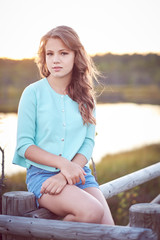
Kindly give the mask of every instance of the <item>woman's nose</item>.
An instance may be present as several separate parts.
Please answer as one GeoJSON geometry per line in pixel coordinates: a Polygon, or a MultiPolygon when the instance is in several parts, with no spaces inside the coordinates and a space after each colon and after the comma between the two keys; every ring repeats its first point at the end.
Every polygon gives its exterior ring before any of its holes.
{"type": "Polygon", "coordinates": [[[59,56],[56,54],[54,54],[53,59],[53,63],[59,63],[60,61],[59,56]]]}

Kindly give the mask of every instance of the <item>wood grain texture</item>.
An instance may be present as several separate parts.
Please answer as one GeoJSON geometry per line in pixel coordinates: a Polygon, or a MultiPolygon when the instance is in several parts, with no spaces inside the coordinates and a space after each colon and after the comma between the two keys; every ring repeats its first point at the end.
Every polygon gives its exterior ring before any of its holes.
{"type": "Polygon", "coordinates": [[[33,211],[29,212],[28,212],[23,215],[25,217],[38,218],[47,219],[51,219],[58,220],[62,218],[60,217],[46,209],[47,208],[40,208],[33,211]]]}
{"type": "Polygon", "coordinates": [[[148,229],[140,228],[135,228],[120,226],[108,226],[100,224],[81,223],[73,222],[69,222],[54,220],[39,219],[22,217],[17,217],[4,215],[0,215],[0,231],[4,234],[14,234],[18,236],[22,236],[27,237],[31,237],[29,238],[35,237],[39,239],[43,238],[48,239],[55,239],[53,240],[59,239],[63,240],[68,239],[85,240],[89,239],[90,240],[100,240],[98,239],[105,240],[146,240],[158,240],[152,230],[148,229]]]}
{"type": "Polygon", "coordinates": [[[3,193],[2,200],[2,214],[17,216],[23,216],[23,214],[29,211],[35,210],[36,209],[36,205],[35,198],[34,194],[26,191],[17,191],[13,192],[8,192],[4,194],[3,193]]]}
{"type": "Polygon", "coordinates": [[[138,227],[149,228],[153,230],[158,236],[158,240],[160,240],[160,206],[159,204],[145,203],[139,203],[141,204],[136,204],[130,207],[129,212],[130,226],[133,227],[138,227]]]}

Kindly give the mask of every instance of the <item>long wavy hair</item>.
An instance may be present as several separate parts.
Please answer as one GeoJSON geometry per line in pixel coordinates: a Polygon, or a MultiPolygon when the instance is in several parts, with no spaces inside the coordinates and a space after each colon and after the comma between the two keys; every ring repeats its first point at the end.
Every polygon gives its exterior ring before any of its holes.
{"type": "Polygon", "coordinates": [[[79,110],[83,120],[83,123],[86,124],[90,123],[92,124],[96,124],[95,118],[93,114],[95,106],[94,92],[93,87],[93,79],[97,80],[97,77],[99,74],[92,60],[85,50],[77,34],[72,28],[65,26],[58,26],[50,31],[41,38],[40,44],[36,61],[39,70],[42,77],[48,77],[50,74],[46,64],[46,55],[45,48],[47,41],[51,38],[60,38],[68,48],[74,51],[75,55],[74,65],[72,73],[72,78],[70,83],[67,87],[67,93],[71,99],[77,102],[79,106],[79,110]]]}

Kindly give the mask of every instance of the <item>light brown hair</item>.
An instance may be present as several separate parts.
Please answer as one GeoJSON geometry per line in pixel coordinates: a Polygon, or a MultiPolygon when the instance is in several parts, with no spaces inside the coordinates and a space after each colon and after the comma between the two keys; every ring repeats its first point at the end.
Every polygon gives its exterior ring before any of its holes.
{"type": "Polygon", "coordinates": [[[96,124],[95,118],[93,115],[93,111],[95,106],[93,86],[93,78],[97,80],[98,72],[92,60],[85,50],[76,32],[72,28],[65,26],[58,26],[50,31],[41,38],[40,44],[36,61],[39,70],[42,77],[48,77],[50,74],[46,64],[46,56],[45,47],[49,38],[60,38],[64,43],[67,47],[75,52],[75,60],[72,74],[72,78],[70,83],[67,87],[67,92],[71,99],[75,100],[79,105],[79,110],[83,119],[84,124],[87,123],[96,124]]]}

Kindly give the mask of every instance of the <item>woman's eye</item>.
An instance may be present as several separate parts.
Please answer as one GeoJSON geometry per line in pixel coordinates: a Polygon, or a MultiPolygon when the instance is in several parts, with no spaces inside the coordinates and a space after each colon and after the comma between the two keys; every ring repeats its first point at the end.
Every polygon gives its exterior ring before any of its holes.
{"type": "Polygon", "coordinates": [[[67,55],[69,53],[65,52],[61,52],[61,55],[67,55]]]}
{"type": "Polygon", "coordinates": [[[50,53],[47,53],[47,56],[52,56],[54,54],[50,53]]]}

